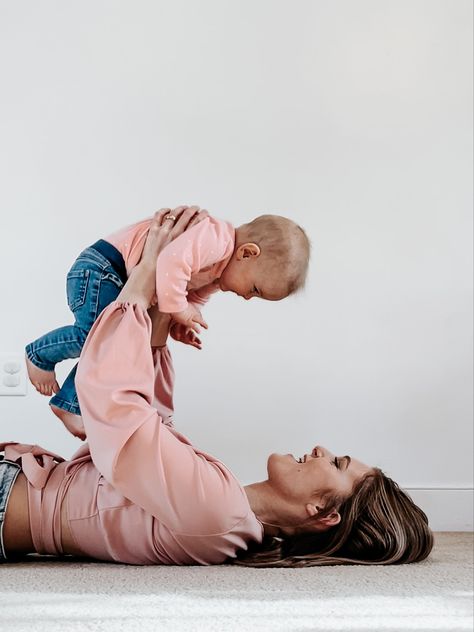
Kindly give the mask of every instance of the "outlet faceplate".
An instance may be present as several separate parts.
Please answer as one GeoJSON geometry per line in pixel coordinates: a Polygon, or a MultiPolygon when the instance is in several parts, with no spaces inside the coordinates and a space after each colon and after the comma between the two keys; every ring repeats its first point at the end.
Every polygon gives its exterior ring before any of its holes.
{"type": "Polygon", "coordinates": [[[5,352],[0,352],[0,396],[25,396],[27,391],[27,375],[24,357],[23,353],[5,352]]]}

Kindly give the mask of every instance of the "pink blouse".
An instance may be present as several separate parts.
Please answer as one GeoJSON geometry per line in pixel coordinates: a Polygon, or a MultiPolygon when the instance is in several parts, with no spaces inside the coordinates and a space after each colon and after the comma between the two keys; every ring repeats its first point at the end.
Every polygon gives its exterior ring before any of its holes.
{"type": "Polygon", "coordinates": [[[250,508],[245,491],[230,470],[218,459],[192,446],[188,440],[173,428],[170,416],[173,411],[172,394],[174,377],[169,349],[150,351],[151,322],[147,313],[137,306],[115,302],[105,309],[94,325],[86,341],[77,372],[76,383],[88,442],[68,461],[40,447],[14,443],[1,444],[7,458],[20,463],[28,481],[30,519],[35,550],[40,553],[61,554],[61,503],[66,502],[68,523],[77,547],[86,556],[102,560],[136,564],[218,564],[235,555],[239,549],[246,549],[249,543],[263,541],[263,527],[250,508]]]}
{"type": "MultiPolygon", "coordinates": [[[[218,280],[233,253],[235,241],[235,230],[230,223],[209,216],[185,232],[170,243],[158,256],[156,274],[156,285],[160,311],[167,313],[183,311],[188,305],[188,301],[199,306],[206,302],[211,294],[219,290],[218,280]]],[[[139,263],[150,225],[150,218],[107,236],[106,240],[117,248],[123,256],[128,276],[133,267],[139,263]]]]}

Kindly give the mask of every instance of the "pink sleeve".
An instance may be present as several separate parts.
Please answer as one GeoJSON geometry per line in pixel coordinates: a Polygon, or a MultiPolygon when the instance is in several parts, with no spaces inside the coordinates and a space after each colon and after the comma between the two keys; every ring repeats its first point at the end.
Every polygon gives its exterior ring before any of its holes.
{"type": "Polygon", "coordinates": [[[160,311],[167,313],[183,311],[188,305],[186,297],[187,293],[187,285],[193,274],[226,258],[233,252],[235,231],[229,223],[209,217],[178,237],[164,249],[158,258],[156,273],[156,284],[158,300],[160,311]]]}
{"type": "Polygon", "coordinates": [[[213,283],[211,283],[197,290],[191,290],[188,294],[188,302],[200,307],[207,303],[211,295],[219,291],[220,289],[218,285],[213,283]]]}
{"type": "Polygon", "coordinates": [[[157,347],[152,347],[152,351],[155,370],[154,381],[154,395],[152,405],[161,417],[164,423],[168,424],[173,423],[172,419],[174,411],[173,395],[174,379],[174,372],[171,355],[169,351],[168,347],[161,348],[157,347]],[[163,365],[166,365],[166,371],[163,370],[163,365]]]}
{"type": "Polygon", "coordinates": [[[165,384],[170,384],[169,355],[166,346],[156,357],[156,371],[150,347],[151,321],[147,313],[137,306],[115,302],[105,309],[90,331],[82,352],[76,378],[76,386],[93,462],[108,482],[130,500],[165,523],[171,529],[189,533],[201,533],[226,528],[228,519],[232,517],[232,507],[235,500],[235,483],[229,484],[232,475],[219,461],[206,458],[189,444],[186,439],[168,428],[152,404],[155,392],[155,373],[158,380],[160,370],[165,384]]]}

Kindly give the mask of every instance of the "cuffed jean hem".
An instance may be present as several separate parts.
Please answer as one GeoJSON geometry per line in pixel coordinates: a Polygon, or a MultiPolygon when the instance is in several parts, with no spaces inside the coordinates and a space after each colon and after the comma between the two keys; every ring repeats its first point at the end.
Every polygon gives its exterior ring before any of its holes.
{"type": "Polygon", "coordinates": [[[66,411],[80,416],[81,414],[80,408],[78,404],[72,403],[67,401],[55,395],[49,400],[49,405],[66,411]]]}
{"type": "Polygon", "coordinates": [[[32,349],[32,345],[30,342],[25,348],[26,355],[29,360],[37,367],[43,370],[48,371],[54,371],[55,367],[55,363],[47,363],[43,362],[38,359],[36,353],[32,349]]]}

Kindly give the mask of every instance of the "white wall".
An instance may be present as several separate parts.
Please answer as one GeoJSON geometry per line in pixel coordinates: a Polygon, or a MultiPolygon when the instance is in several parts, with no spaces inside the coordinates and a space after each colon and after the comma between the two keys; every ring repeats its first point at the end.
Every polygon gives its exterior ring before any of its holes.
{"type": "MultiPolygon", "coordinates": [[[[417,494],[437,528],[472,528],[472,494],[459,491],[472,487],[472,215],[472,8],[470,0],[354,0],[124,1],[0,1],[0,185],[2,297],[0,351],[21,351],[28,340],[70,320],[64,296],[64,278],[70,264],[81,249],[112,230],[145,217],[161,206],[197,203],[238,224],[266,210],[292,216],[305,227],[315,245],[306,292],[278,304],[218,295],[205,311],[210,326],[202,352],[175,347],[178,425],[197,445],[221,457],[245,483],[265,477],[266,456],[272,451],[303,453],[319,443],[378,465],[417,494]],[[464,499],[449,509],[442,498],[464,499]]],[[[47,401],[30,389],[26,398],[0,398],[1,437],[39,443],[68,456],[76,446],[48,410],[47,401]]]]}

